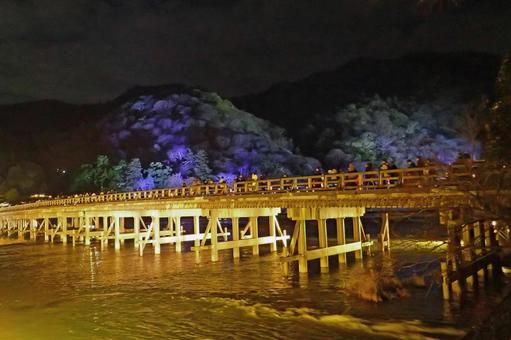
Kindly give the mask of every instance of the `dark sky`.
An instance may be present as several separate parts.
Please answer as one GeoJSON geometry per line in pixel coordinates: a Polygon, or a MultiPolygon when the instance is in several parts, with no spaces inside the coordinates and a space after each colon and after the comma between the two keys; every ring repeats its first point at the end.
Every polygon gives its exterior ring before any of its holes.
{"type": "Polygon", "coordinates": [[[332,69],[357,56],[393,57],[416,51],[451,51],[468,50],[502,53],[511,48],[511,1],[469,0],[466,6],[431,12],[423,9],[441,0],[212,0],[2,0],[0,4],[0,103],[51,98],[80,103],[111,99],[133,85],[153,85],[179,82],[198,85],[228,96],[260,91],[277,81],[298,79],[318,71],[332,69]]]}

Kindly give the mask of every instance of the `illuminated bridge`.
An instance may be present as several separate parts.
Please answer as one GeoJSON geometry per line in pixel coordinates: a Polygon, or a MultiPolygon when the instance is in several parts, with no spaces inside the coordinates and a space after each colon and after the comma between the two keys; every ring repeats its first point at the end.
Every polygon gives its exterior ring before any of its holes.
{"type": "MultiPolygon", "coordinates": [[[[113,241],[115,249],[120,249],[125,240],[132,240],[142,256],[147,245],[151,245],[155,253],[159,254],[163,244],[173,244],[176,252],[181,252],[185,242],[192,242],[191,250],[199,253],[208,250],[212,261],[217,261],[219,251],[232,251],[234,259],[240,257],[240,248],[250,247],[253,255],[259,255],[259,246],[268,245],[273,253],[280,247],[282,266],[286,269],[289,262],[298,261],[299,272],[308,272],[308,261],[319,259],[321,271],[328,271],[330,257],[337,257],[339,263],[345,263],[347,253],[354,253],[355,259],[360,259],[373,242],[365,232],[360,219],[368,209],[378,209],[382,214],[382,224],[378,240],[383,251],[390,251],[389,212],[396,209],[438,209],[442,223],[447,225],[450,236],[450,247],[457,247],[463,239],[465,246],[482,242],[490,250],[496,241],[490,221],[476,221],[461,229],[454,228],[464,217],[462,211],[471,206],[473,198],[467,189],[477,174],[478,167],[460,165],[448,167],[437,166],[356,173],[344,173],[238,182],[232,184],[194,185],[186,187],[121,193],[93,194],[41,201],[0,208],[0,231],[24,239],[27,233],[34,242],[39,236],[46,241],[88,245],[94,240],[104,246],[113,241]],[[276,217],[285,213],[294,223],[293,233],[288,236],[276,217]],[[307,238],[307,228],[318,228],[318,244],[311,245],[307,238]],[[335,224],[336,233],[329,239],[326,223],[335,224]]],[[[469,275],[460,272],[460,261],[457,257],[444,263],[444,280],[448,289],[453,282],[464,282],[469,275]]],[[[459,247],[460,259],[471,265],[480,258],[485,259],[476,271],[487,268],[490,251],[480,247],[467,253],[459,247]]]]}

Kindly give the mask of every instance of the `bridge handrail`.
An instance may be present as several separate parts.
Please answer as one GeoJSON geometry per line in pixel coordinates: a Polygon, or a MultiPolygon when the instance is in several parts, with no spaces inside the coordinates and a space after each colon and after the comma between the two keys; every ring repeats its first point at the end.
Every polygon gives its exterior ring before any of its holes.
{"type": "Polygon", "coordinates": [[[132,200],[183,198],[202,196],[232,195],[262,193],[278,193],[298,191],[366,190],[381,189],[387,189],[406,186],[422,186],[435,185],[463,180],[471,180],[474,175],[474,170],[478,168],[481,162],[476,162],[469,167],[464,164],[456,164],[449,166],[433,165],[435,166],[370,171],[366,172],[341,173],[305,176],[286,177],[253,181],[234,182],[231,187],[227,183],[215,184],[194,184],[177,188],[170,188],[118,193],[104,193],[61,198],[22,204],[9,207],[0,208],[0,212],[12,210],[43,207],[79,205],[103,202],[118,202],[132,200]]]}

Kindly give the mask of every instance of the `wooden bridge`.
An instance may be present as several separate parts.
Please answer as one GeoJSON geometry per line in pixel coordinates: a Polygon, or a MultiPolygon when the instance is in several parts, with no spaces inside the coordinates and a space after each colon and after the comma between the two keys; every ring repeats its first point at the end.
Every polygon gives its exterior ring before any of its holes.
{"type": "MultiPolygon", "coordinates": [[[[249,247],[257,257],[261,245],[269,245],[270,251],[275,252],[280,247],[284,269],[291,262],[298,261],[299,272],[308,272],[308,261],[319,259],[322,273],[329,270],[329,257],[337,257],[339,263],[347,262],[347,254],[353,253],[356,260],[362,259],[365,249],[374,244],[365,232],[361,219],[367,210],[376,208],[382,211],[382,227],[378,240],[383,251],[390,251],[389,212],[395,209],[438,209],[442,214],[444,223],[448,226],[456,223],[456,211],[470,207],[472,199],[465,188],[477,175],[478,167],[460,165],[448,167],[439,166],[366,172],[329,174],[325,175],[271,179],[210,185],[194,185],[186,187],[133,192],[79,195],[0,208],[0,232],[10,236],[14,234],[23,239],[27,233],[34,242],[40,235],[45,241],[88,245],[95,240],[105,247],[112,241],[116,250],[127,240],[132,240],[142,256],[149,244],[156,254],[160,254],[162,245],[173,244],[176,252],[183,252],[183,245],[190,243],[190,249],[198,253],[208,251],[212,261],[217,261],[219,251],[232,251],[234,259],[240,257],[240,248],[249,247]],[[277,218],[282,213],[295,223],[292,234],[288,235],[277,218]],[[318,244],[311,244],[307,238],[307,228],[318,228],[318,244]],[[327,223],[336,225],[335,242],[328,238],[327,223]]],[[[443,265],[445,285],[449,292],[453,282],[464,280],[460,275],[461,262],[447,260],[443,265]]],[[[478,234],[450,231],[451,244],[457,237],[466,241],[465,245],[479,237],[493,234],[492,223],[483,223],[478,234]]],[[[471,254],[471,263],[482,257],[488,258],[488,251],[471,254]]]]}

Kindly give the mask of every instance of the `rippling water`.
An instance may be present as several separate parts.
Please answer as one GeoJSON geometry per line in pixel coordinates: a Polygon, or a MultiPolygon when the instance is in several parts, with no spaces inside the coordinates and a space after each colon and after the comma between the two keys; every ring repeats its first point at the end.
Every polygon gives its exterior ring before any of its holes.
{"type": "MultiPolygon", "coordinates": [[[[251,257],[248,248],[239,261],[234,261],[229,252],[220,252],[220,262],[210,263],[207,252],[203,252],[199,262],[194,252],[177,253],[168,245],[162,247],[162,255],[153,255],[149,246],[142,258],[130,244],[117,252],[110,248],[101,250],[99,246],[65,246],[61,244],[24,243],[0,246],[0,339],[140,339],[157,338],[180,339],[253,339],[258,338],[289,339],[344,338],[360,339],[399,338],[457,338],[488,311],[495,299],[481,297],[463,306],[443,303],[439,287],[435,287],[429,292],[425,289],[411,289],[411,298],[378,304],[361,301],[346,290],[346,283],[354,270],[338,270],[334,267],[329,274],[312,273],[307,277],[292,275],[284,278],[276,255],[265,253],[259,257],[251,257]]],[[[412,258],[420,255],[394,252],[394,258],[412,258]]]]}

